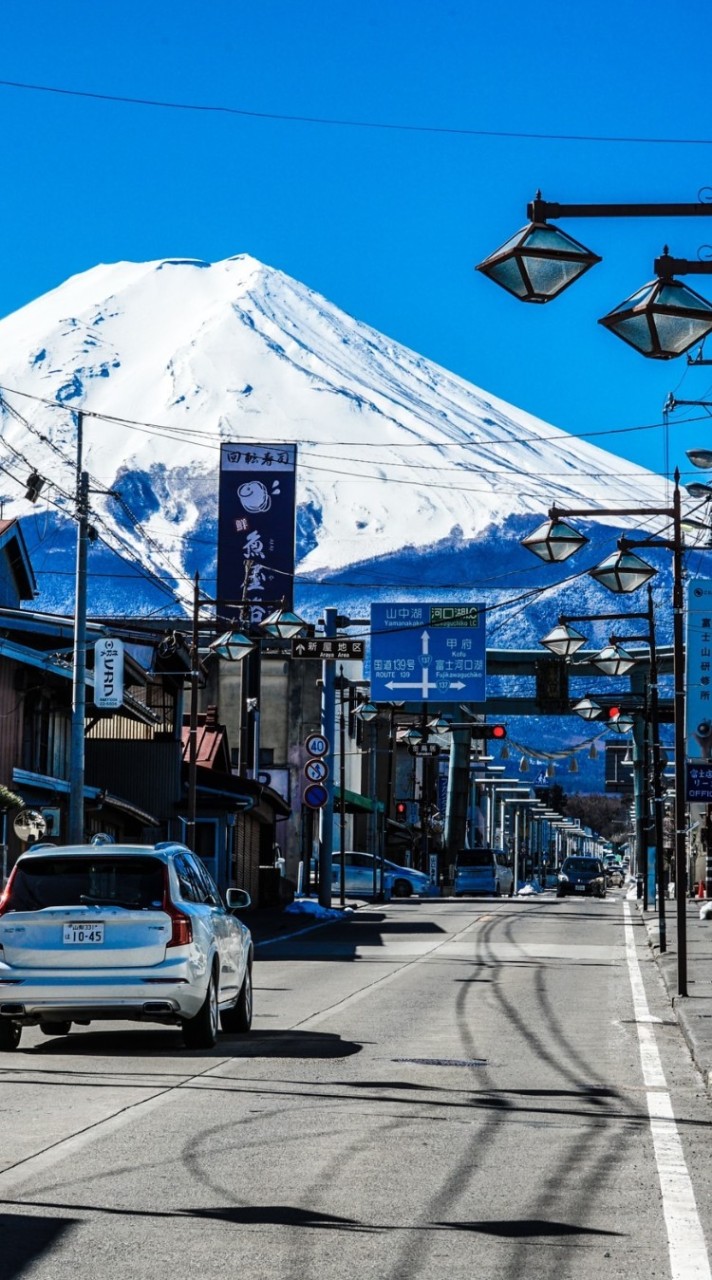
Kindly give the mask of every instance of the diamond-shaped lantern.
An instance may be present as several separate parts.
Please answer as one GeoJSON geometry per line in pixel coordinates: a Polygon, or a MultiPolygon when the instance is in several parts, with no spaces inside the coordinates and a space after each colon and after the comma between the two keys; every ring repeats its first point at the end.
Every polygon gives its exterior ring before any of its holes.
{"type": "Polygon", "coordinates": [[[567,624],[560,623],[555,627],[540,640],[540,644],[549,649],[552,653],[565,658],[573,656],[586,642],[586,638],[574,628],[567,624]]]}
{"type": "Polygon", "coordinates": [[[229,631],[224,633],[209,645],[209,652],[226,661],[240,661],[256,648],[256,642],[241,631],[229,631]]]}
{"type": "Polygon", "coordinates": [[[703,297],[678,280],[659,277],[647,284],[598,321],[598,322],[647,357],[664,360],[677,357],[699,342],[712,331],[712,305],[703,297]]]}
{"type": "Polygon", "coordinates": [[[522,229],[475,267],[516,297],[525,302],[544,303],[556,297],[602,259],[559,228],[544,222],[532,222],[522,229]]]}
{"type": "Polygon", "coordinates": [[[594,720],[600,718],[603,713],[603,709],[601,705],[591,698],[585,697],[575,704],[571,709],[585,720],[594,720]]]}
{"type": "Polygon", "coordinates": [[[621,549],[608,557],[599,565],[588,571],[590,576],[616,594],[631,593],[650,580],[658,571],[630,550],[621,549]]]}
{"type": "Polygon", "coordinates": [[[625,649],[621,646],[616,644],[610,644],[600,651],[593,659],[593,664],[606,675],[615,676],[624,675],[636,665],[636,659],[625,649]]]}
{"type": "Polygon", "coordinates": [[[547,521],[521,540],[521,545],[547,562],[560,562],[566,560],[588,542],[588,538],[572,526],[560,519],[554,518],[547,521]]]}

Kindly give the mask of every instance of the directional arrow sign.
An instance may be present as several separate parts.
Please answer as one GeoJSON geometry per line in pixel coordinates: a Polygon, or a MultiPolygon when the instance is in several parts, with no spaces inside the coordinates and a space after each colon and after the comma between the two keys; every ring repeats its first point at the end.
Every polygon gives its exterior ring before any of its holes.
{"type": "Polygon", "coordinates": [[[343,638],[296,638],[292,639],[291,658],[306,659],[317,659],[331,661],[344,661],[363,660],[365,653],[365,643],[363,639],[343,638]]]}
{"type": "Polygon", "coordinates": [[[404,694],[412,700],[427,702],[485,701],[486,650],[484,606],[479,604],[371,604],[371,699],[387,701],[404,694]]]}

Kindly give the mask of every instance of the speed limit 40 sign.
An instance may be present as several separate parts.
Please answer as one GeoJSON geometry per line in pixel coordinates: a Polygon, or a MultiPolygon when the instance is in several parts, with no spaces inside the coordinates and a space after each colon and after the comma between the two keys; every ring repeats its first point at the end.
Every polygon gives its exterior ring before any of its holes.
{"type": "Polygon", "coordinates": [[[324,758],[330,750],[329,740],[323,735],[318,733],[313,733],[306,739],[305,747],[309,757],[304,767],[306,782],[303,794],[303,802],[309,809],[321,809],[329,802],[329,792],[324,784],[329,775],[329,768],[324,758]]]}

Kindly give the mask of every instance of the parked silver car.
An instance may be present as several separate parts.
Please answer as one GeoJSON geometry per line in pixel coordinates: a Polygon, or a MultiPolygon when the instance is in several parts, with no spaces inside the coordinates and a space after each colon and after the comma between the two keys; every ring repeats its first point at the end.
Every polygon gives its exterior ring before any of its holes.
{"type": "Polygon", "coordinates": [[[166,842],[153,845],[45,846],[29,850],[18,859],[0,901],[0,1049],[16,1049],[24,1025],[38,1025],[45,1034],[68,1034],[72,1024],[106,1020],[139,1020],[180,1026],[188,1048],[210,1048],[216,1043],[219,1023],[226,1032],[246,1032],[251,1026],[253,946],[249,930],[231,911],[250,905],[249,895],[238,889],[227,890],[227,907],[202,861],[182,844],[166,842]]]}
{"type": "MultiPolygon", "coordinates": [[[[396,897],[408,897],[414,894],[430,896],[437,891],[425,873],[385,860],[383,865],[384,887],[386,895],[396,897]]],[[[344,854],[345,870],[345,892],[362,897],[369,897],[373,895],[374,875],[374,857],[368,853],[346,850],[344,854]]],[[[334,852],[332,863],[332,894],[340,890],[341,862],[340,853],[334,852]]],[[[380,875],[380,860],[376,858],[376,867],[377,885],[380,875]]]]}

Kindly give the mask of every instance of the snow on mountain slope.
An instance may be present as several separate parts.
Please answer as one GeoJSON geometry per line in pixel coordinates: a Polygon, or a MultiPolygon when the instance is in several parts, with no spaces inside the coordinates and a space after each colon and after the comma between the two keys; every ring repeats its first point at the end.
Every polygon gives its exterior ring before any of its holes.
{"type": "Polygon", "coordinates": [[[0,321],[0,378],[5,402],[24,416],[24,424],[3,408],[0,458],[6,515],[28,511],[21,495],[28,465],[47,477],[50,501],[72,509],[77,424],[70,410],[84,409],[85,465],[96,487],[119,490],[132,514],[111,498],[91,494],[101,532],[112,545],[121,545],[177,588],[198,553],[213,565],[220,441],[298,444],[299,572],[319,577],[374,560],[386,565],[406,552],[420,554],[433,545],[469,546],[491,528],[525,515],[530,528],[549,506],[659,504],[665,501],[664,480],[483,392],[354,319],[300,283],[244,254],[215,264],[183,259],[97,266],[0,321]]]}

